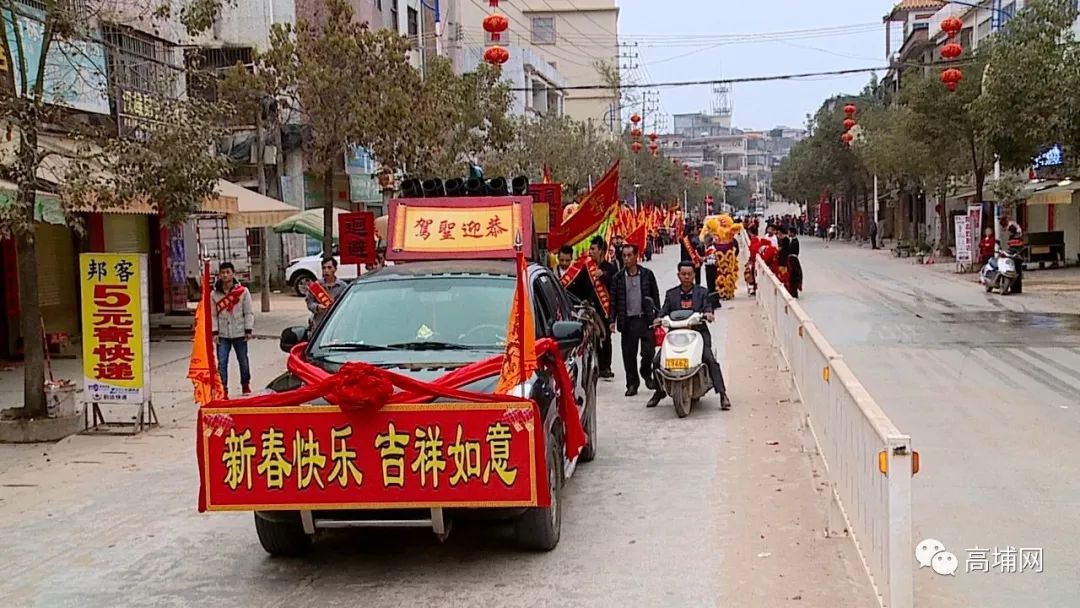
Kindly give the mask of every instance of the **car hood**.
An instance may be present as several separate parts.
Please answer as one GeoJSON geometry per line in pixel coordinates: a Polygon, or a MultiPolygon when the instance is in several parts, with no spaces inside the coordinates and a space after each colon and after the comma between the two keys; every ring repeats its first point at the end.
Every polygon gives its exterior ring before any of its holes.
{"type": "MultiPolygon", "coordinates": [[[[347,362],[363,362],[426,382],[431,382],[454,370],[499,353],[495,351],[393,351],[391,352],[343,353],[326,358],[315,363],[320,367],[334,374],[347,362]]],[[[466,391],[490,394],[494,392],[498,380],[498,376],[491,376],[462,387],[466,391]]],[[[298,388],[300,384],[291,373],[285,373],[268,386],[274,393],[298,388]]],[[[320,400],[312,403],[326,403],[320,400]]]]}

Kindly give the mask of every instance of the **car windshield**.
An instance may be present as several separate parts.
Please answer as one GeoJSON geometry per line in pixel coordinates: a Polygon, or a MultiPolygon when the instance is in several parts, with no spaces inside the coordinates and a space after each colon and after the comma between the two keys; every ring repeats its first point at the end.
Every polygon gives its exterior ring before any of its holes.
{"type": "Polygon", "coordinates": [[[495,349],[505,346],[506,326],[515,284],[512,278],[469,276],[442,277],[435,276],[357,284],[347,291],[342,302],[336,307],[315,338],[312,354],[316,357],[345,350],[359,350],[363,347],[384,347],[388,350],[495,349]]]}

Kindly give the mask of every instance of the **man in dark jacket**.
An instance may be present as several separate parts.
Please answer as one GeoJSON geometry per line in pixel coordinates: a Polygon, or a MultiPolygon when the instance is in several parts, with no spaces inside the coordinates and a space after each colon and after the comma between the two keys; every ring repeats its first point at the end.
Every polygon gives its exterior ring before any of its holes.
{"type": "MultiPolygon", "coordinates": [[[[707,322],[713,322],[713,305],[708,291],[705,287],[694,285],[694,268],[691,262],[680,262],[678,269],[680,285],[667,291],[664,302],[659,314],[660,319],[677,310],[689,310],[703,314],[707,322]]],[[[704,344],[703,361],[708,367],[714,390],[721,397],[721,410],[730,410],[731,404],[727,395],[721,368],[712,351],[711,333],[707,325],[701,325],[695,328],[702,336],[704,344]]],[[[654,394],[647,404],[646,407],[656,407],[666,395],[662,388],[658,386],[654,394]]],[[[661,321],[657,318],[656,325],[661,321]]]]}
{"type": "Polygon", "coordinates": [[[627,387],[626,396],[636,396],[642,377],[649,390],[655,390],[656,384],[651,371],[656,347],[652,323],[656,315],[656,304],[660,298],[654,273],[638,264],[638,248],[630,243],[621,248],[624,266],[613,278],[611,288],[613,314],[615,318],[611,326],[612,331],[622,332],[621,347],[627,387]],[[640,345],[640,375],[635,363],[640,345]]]}

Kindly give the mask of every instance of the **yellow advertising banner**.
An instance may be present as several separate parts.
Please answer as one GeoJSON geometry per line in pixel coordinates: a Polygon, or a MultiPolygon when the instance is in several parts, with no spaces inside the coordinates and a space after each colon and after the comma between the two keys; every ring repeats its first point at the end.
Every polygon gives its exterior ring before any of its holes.
{"type": "Polygon", "coordinates": [[[84,377],[87,401],[99,403],[145,403],[149,395],[149,334],[147,258],[144,254],[86,253],[80,255],[82,330],[84,377]]]}
{"type": "Polygon", "coordinates": [[[476,197],[478,198],[418,200],[401,199],[395,201],[390,213],[392,259],[512,258],[517,243],[528,250],[531,243],[531,199],[511,197],[476,197]]]}

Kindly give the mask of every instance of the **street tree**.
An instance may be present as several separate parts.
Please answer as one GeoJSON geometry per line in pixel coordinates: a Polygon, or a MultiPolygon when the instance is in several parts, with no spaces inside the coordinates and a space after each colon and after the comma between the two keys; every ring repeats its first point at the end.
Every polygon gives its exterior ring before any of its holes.
{"type": "Polygon", "coordinates": [[[508,114],[514,99],[509,81],[503,79],[500,67],[482,63],[476,70],[459,75],[454,72],[452,63],[447,58],[436,58],[427,64],[423,86],[413,105],[414,112],[411,124],[419,144],[415,147],[416,159],[406,164],[409,171],[419,175],[454,176],[465,174],[468,162],[476,162],[482,165],[485,159],[504,153],[515,136],[515,124],[508,114]]]}
{"type": "Polygon", "coordinates": [[[371,30],[366,23],[356,22],[351,6],[344,0],[326,0],[316,18],[299,20],[294,29],[290,24],[274,24],[271,33],[269,50],[255,60],[255,72],[269,78],[275,95],[286,97],[310,131],[303,144],[308,167],[321,179],[324,205],[323,255],[331,255],[333,248],[334,176],[351,145],[369,149],[385,171],[394,172],[418,161],[423,129],[412,129],[417,99],[416,93],[422,86],[420,75],[408,62],[409,41],[391,30],[371,30]]]}
{"type": "Polygon", "coordinates": [[[965,75],[981,84],[981,94],[972,103],[972,110],[978,114],[987,139],[1005,169],[1026,170],[1035,156],[1048,145],[1057,142],[1072,129],[1077,117],[1073,85],[1080,84],[1076,78],[1080,51],[1072,28],[1078,15],[1076,2],[1071,0],[1032,0],[994,36],[989,39],[988,51],[983,51],[988,65],[984,76],[973,68],[964,67],[965,75]]]}
{"type": "Polygon", "coordinates": [[[4,58],[11,78],[0,89],[0,111],[7,134],[0,165],[0,176],[16,185],[15,203],[0,207],[0,234],[15,240],[24,362],[24,406],[11,412],[15,417],[33,418],[46,416],[44,385],[45,359],[37,275],[38,250],[35,238],[37,192],[57,191],[70,226],[79,227],[76,211],[122,209],[134,202],[152,204],[169,223],[179,221],[195,210],[206,197],[212,196],[217,182],[228,166],[211,151],[220,109],[179,94],[180,68],[165,71],[164,82],[147,83],[161,92],[153,102],[157,118],[137,139],[119,139],[116,127],[98,127],[76,108],[64,106],[91,97],[107,105],[111,90],[103,54],[93,49],[107,47],[111,53],[124,53],[102,42],[97,23],[179,28],[194,36],[210,27],[223,5],[222,0],[127,2],[122,10],[108,0],[73,3],[47,2],[36,8],[11,0],[0,0],[4,58]]]}

